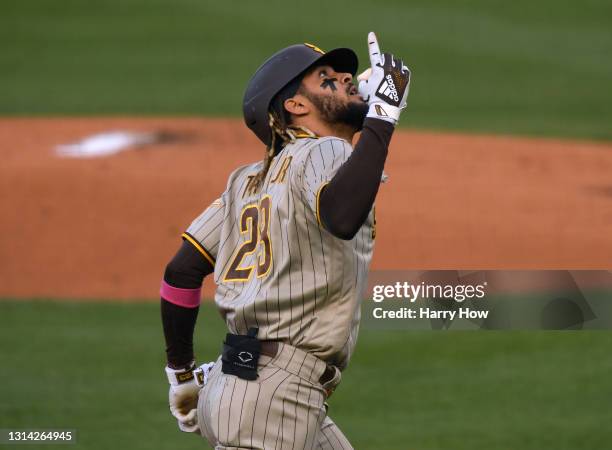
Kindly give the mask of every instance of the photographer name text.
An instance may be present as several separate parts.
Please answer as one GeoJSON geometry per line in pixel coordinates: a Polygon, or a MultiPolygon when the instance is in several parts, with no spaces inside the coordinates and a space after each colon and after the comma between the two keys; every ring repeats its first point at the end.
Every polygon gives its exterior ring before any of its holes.
{"type": "Polygon", "coordinates": [[[428,308],[424,307],[418,308],[410,308],[404,307],[394,310],[387,310],[381,307],[373,308],[372,314],[375,319],[441,319],[445,320],[466,319],[486,319],[490,311],[476,310],[466,307],[456,310],[437,310],[433,308],[428,308]]]}

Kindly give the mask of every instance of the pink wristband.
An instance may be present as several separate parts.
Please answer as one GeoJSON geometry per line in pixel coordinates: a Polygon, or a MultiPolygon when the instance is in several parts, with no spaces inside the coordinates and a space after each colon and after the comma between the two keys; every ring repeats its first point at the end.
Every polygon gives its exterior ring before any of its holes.
{"type": "Polygon", "coordinates": [[[189,289],[177,288],[170,285],[163,280],[161,285],[160,292],[161,297],[169,302],[179,306],[190,308],[198,307],[200,303],[201,293],[201,288],[189,289]]]}

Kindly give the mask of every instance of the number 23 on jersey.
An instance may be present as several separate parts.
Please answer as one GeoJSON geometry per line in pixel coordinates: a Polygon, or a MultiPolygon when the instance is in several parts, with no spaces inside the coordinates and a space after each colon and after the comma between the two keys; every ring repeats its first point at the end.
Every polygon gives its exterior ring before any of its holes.
{"type": "Polygon", "coordinates": [[[240,232],[242,236],[246,236],[246,240],[237,250],[231,260],[231,262],[223,279],[224,282],[247,282],[250,278],[255,270],[258,278],[262,278],[268,275],[272,264],[272,248],[269,234],[271,205],[271,196],[265,196],[256,204],[251,204],[244,207],[241,213],[239,222],[240,232]],[[256,252],[256,257],[252,265],[242,267],[246,257],[256,252]]]}

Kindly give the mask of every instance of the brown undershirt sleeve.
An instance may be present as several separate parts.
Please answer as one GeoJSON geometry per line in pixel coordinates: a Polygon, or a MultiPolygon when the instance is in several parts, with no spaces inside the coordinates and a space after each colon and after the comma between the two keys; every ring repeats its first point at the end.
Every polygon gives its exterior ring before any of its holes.
{"type": "MultiPolygon", "coordinates": [[[[173,368],[182,368],[190,363],[194,359],[193,344],[193,334],[199,310],[199,307],[189,308],[173,304],[161,297],[161,314],[166,345],[166,352],[168,365],[173,368]]],[[[191,243],[184,241],[181,247],[165,269],[164,281],[173,287],[185,289],[196,289],[201,287],[204,277],[212,273],[214,269],[212,265],[191,243]]]]}
{"type": "Polygon", "coordinates": [[[346,240],[352,239],[368,217],[378,191],[388,150],[389,143],[395,127],[390,123],[382,120],[371,118],[366,118],[361,136],[349,158],[339,169],[327,186],[322,190],[319,200],[319,212],[322,223],[328,231],[338,238],[346,240]]]}

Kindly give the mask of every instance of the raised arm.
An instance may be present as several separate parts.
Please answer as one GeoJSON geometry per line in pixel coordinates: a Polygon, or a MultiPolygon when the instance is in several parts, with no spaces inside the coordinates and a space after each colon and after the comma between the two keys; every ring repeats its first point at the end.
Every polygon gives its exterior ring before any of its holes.
{"type": "Polygon", "coordinates": [[[374,203],[380,183],[391,137],[402,110],[406,105],[410,81],[410,72],[402,61],[387,53],[381,54],[378,42],[374,33],[368,33],[368,44],[371,66],[359,76],[359,93],[370,106],[364,124],[362,134],[351,155],[321,192],[319,203],[319,212],[322,224],[334,235],[342,239],[352,239],[365,221],[374,203]]]}

